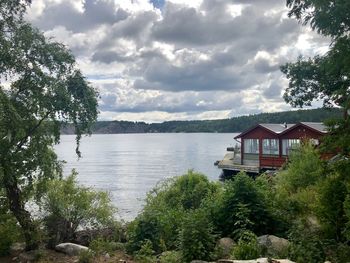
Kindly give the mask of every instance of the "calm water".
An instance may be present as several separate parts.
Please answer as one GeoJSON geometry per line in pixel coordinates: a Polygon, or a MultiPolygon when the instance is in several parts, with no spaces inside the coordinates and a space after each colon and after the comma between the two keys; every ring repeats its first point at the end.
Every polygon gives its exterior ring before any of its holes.
{"type": "Polygon", "coordinates": [[[118,208],[118,216],[125,220],[132,220],[141,209],[146,193],[150,190],[161,180],[167,178],[184,174],[189,168],[203,173],[213,180],[218,180],[221,170],[214,166],[215,161],[223,158],[227,146],[234,146],[235,142],[233,138],[236,134],[208,133],[178,133],[174,134],[130,134],[96,135],[89,137],[84,137],[81,144],[82,158],[78,161],[75,152],[75,137],[70,135],[61,136],[61,143],[55,147],[59,159],[66,161],[64,172],[67,176],[74,167],[79,172],[78,179],[81,184],[110,192],[113,202],[118,208]]]}

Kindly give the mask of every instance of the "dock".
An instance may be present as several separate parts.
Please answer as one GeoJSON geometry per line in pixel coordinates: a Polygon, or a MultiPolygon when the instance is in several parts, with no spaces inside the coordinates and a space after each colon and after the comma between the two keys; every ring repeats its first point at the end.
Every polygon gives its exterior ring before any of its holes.
{"type": "Polygon", "coordinates": [[[225,173],[225,169],[227,171],[231,171],[236,172],[243,171],[249,173],[257,174],[261,171],[260,170],[258,166],[242,165],[241,162],[241,158],[240,154],[236,154],[233,152],[229,152],[224,156],[223,160],[219,161],[218,166],[218,168],[222,169],[225,173]]]}

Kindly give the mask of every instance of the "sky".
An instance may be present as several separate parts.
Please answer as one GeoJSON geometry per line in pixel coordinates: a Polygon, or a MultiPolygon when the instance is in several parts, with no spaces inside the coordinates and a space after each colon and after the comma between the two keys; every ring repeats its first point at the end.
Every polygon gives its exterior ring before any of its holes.
{"type": "Polygon", "coordinates": [[[284,0],[34,0],[25,18],[43,31],[46,36],[63,43],[71,49],[77,60],[77,64],[89,81],[100,92],[99,105],[99,120],[120,120],[154,122],[174,120],[219,119],[257,113],[282,111],[291,109],[282,98],[283,90],[288,87],[288,81],[280,71],[279,67],[287,62],[295,61],[300,54],[306,57],[325,53],[330,42],[288,16],[284,0]]]}

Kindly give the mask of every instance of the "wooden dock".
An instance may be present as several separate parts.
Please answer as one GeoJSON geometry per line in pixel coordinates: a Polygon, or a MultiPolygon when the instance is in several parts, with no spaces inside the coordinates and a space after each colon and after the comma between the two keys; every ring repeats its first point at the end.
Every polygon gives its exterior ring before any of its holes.
{"type": "Polygon", "coordinates": [[[232,152],[225,154],[223,161],[222,159],[218,164],[218,168],[223,169],[221,170],[235,171],[239,172],[240,171],[244,171],[250,173],[258,173],[260,172],[259,167],[255,166],[243,165],[241,163],[241,159],[240,155],[236,155],[232,152]]]}

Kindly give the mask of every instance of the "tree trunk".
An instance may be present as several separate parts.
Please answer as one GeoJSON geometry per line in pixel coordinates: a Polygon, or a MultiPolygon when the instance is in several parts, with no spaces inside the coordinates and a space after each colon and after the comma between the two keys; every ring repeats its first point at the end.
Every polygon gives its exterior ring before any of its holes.
{"type": "Polygon", "coordinates": [[[21,199],[21,192],[18,186],[16,178],[7,176],[5,174],[4,179],[4,184],[6,191],[6,193],[9,203],[10,210],[14,215],[21,226],[26,243],[26,250],[32,250],[38,248],[38,234],[34,223],[31,218],[31,216],[29,212],[25,210],[23,201],[21,199]]]}

